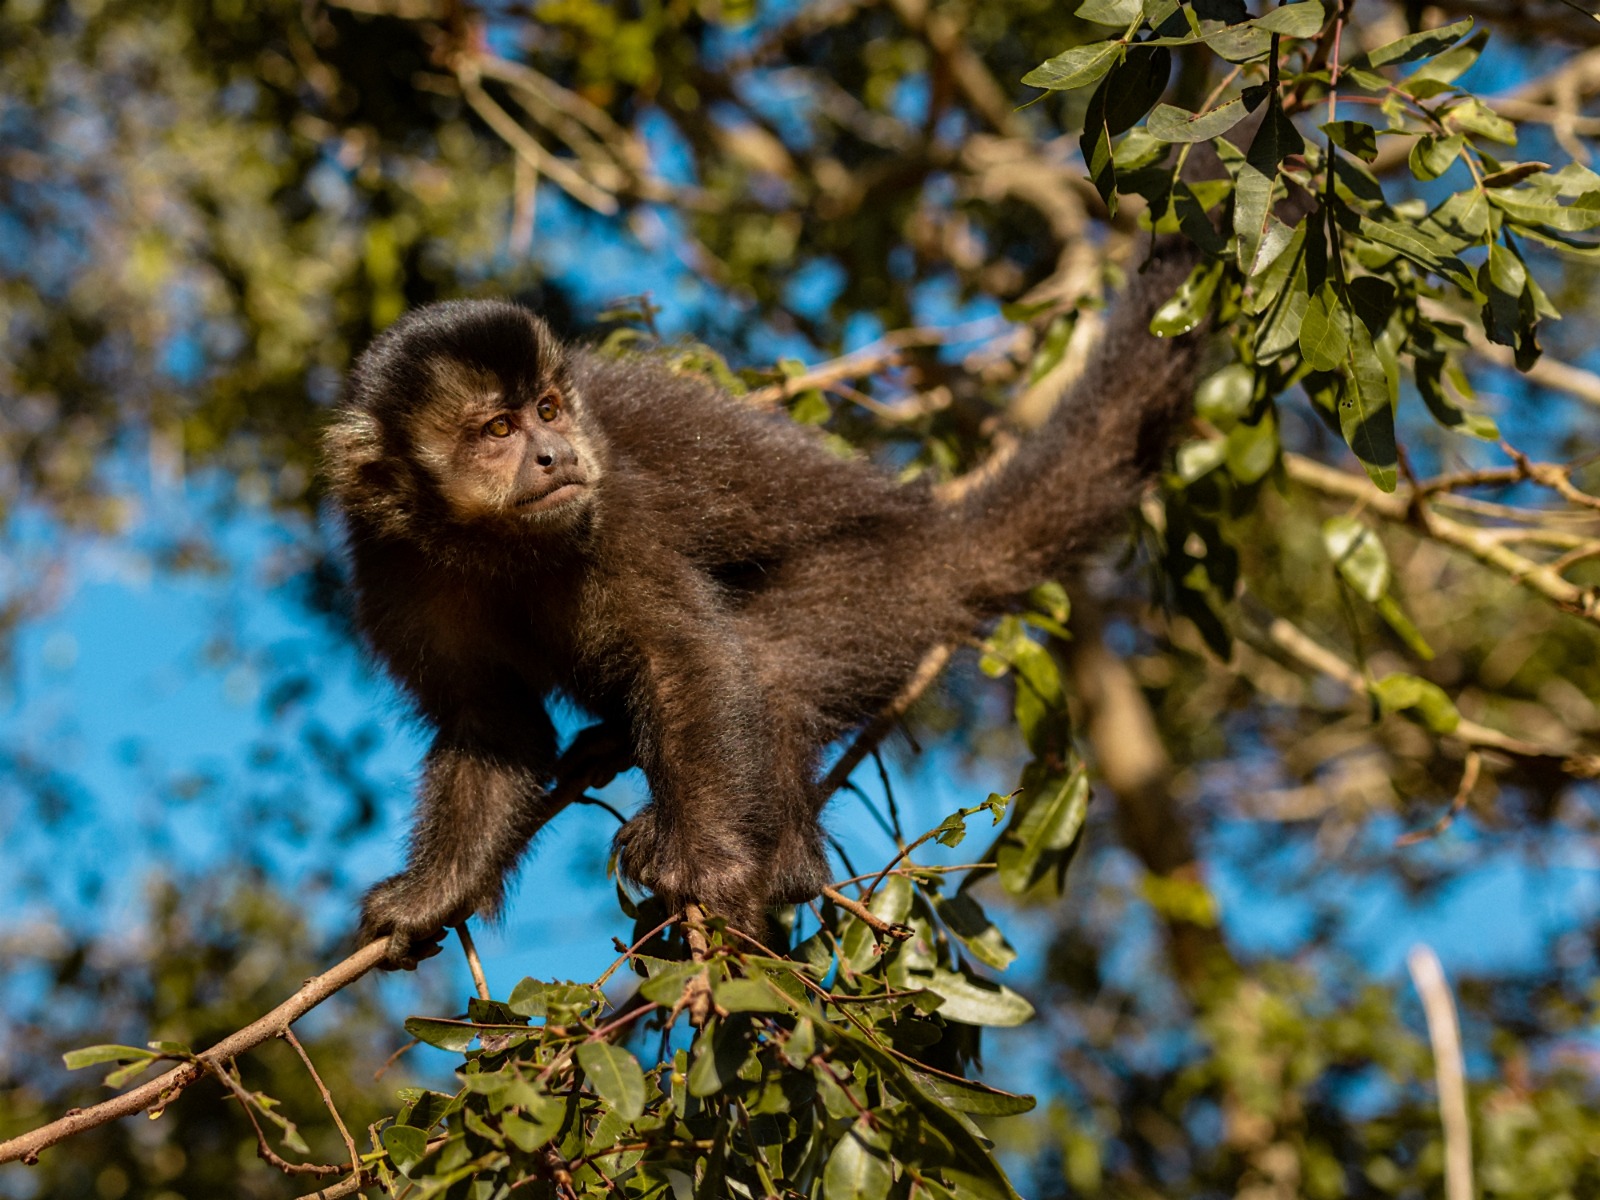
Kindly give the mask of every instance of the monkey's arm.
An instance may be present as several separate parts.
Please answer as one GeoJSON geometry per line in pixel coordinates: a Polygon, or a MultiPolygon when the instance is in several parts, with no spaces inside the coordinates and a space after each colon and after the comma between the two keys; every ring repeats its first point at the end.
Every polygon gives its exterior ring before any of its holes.
{"type": "Polygon", "coordinates": [[[538,700],[526,697],[508,710],[505,697],[462,693],[429,697],[428,708],[438,715],[438,731],[426,760],[405,870],[375,885],[362,900],[361,944],[383,935],[390,936],[390,965],[407,967],[432,954],[441,931],[475,913],[494,915],[503,900],[506,881],[532,836],[548,817],[546,787],[555,757],[555,732],[538,700]]]}

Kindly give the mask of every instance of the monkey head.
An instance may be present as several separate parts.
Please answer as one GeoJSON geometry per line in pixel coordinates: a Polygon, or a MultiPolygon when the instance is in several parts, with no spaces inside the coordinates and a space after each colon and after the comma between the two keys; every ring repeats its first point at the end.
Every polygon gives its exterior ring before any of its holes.
{"type": "Polygon", "coordinates": [[[438,303],[408,314],[375,340],[353,368],[344,401],[324,440],[327,468],[334,492],[349,517],[391,534],[433,540],[435,532],[473,530],[499,537],[568,535],[590,517],[600,476],[604,446],[583,415],[582,399],[569,374],[565,349],[538,317],[515,305],[494,300],[438,303]]]}

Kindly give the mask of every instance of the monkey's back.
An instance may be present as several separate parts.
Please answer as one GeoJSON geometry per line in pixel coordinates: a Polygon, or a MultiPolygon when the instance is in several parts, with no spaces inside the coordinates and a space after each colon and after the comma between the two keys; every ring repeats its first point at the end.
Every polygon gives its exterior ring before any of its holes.
{"type": "Polygon", "coordinates": [[[585,352],[574,354],[573,376],[607,436],[608,451],[620,469],[609,473],[629,494],[607,497],[608,511],[625,514],[631,525],[649,522],[651,538],[680,550],[710,570],[778,561],[843,539],[878,538],[912,530],[932,511],[932,495],[924,486],[900,486],[867,459],[841,457],[828,448],[817,430],[801,426],[781,414],[764,412],[703,379],[675,373],[663,363],[642,356],[616,360],[585,352]]]}

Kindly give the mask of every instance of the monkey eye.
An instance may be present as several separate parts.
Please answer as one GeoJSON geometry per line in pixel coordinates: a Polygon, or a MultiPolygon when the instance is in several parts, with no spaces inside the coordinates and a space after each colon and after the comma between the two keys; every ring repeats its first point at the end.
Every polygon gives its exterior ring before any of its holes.
{"type": "Polygon", "coordinates": [[[543,394],[536,404],[536,411],[541,420],[547,422],[554,421],[561,411],[559,396],[554,391],[543,394]]]}
{"type": "Polygon", "coordinates": [[[507,415],[500,415],[490,420],[483,426],[481,431],[484,435],[497,438],[509,437],[513,430],[512,420],[507,415]]]}

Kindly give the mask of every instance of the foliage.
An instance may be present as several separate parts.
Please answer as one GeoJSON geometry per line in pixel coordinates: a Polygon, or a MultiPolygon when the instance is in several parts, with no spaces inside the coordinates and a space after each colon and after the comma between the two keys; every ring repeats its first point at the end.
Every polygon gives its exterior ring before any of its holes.
{"type": "MultiPolygon", "coordinates": [[[[388,1159],[378,1172],[391,1191],[419,1197],[440,1194],[468,1179],[495,1195],[508,1183],[532,1178],[556,1195],[815,1195],[868,1198],[907,1194],[1015,1197],[976,1120],[1027,1112],[1034,1101],[965,1079],[977,1055],[977,1027],[1018,1025],[1032,1015],[1026,999],[978,974],[973,960],[1002,967],[1015,956],[966,887],[946,892],[947,876],[901,856],[863,889],[862,900],[878,925],[829,902],[823,906],[821,926],[784,957],[742,932],[716,925],[707,947],[691,957],[685,940],[665,941],[654,909],[640,919],[642,937],[624,958],[643,978],[634,997],[610,1015],[599,985],[523,980],[504,1002],[473,1000],[464,1019],[412,1018],[406,1027],[414,1037],[449,1051],[466,1051],[458,1093],[413,1090],[380,1139],[388,1159]],[[633,1028],[661,1027],[662,1060],[649,1068],[614,1042],[633,1028]],[[706,1018],[689,1043],[669,1051],[668,1035],[698,989],[706,990],[706,1018]]],[[[971,812],[962,810],[927,835],[958,843],[971,812]]],[[[997,798],[974,811],[1004,812],[997,798]]]]}

